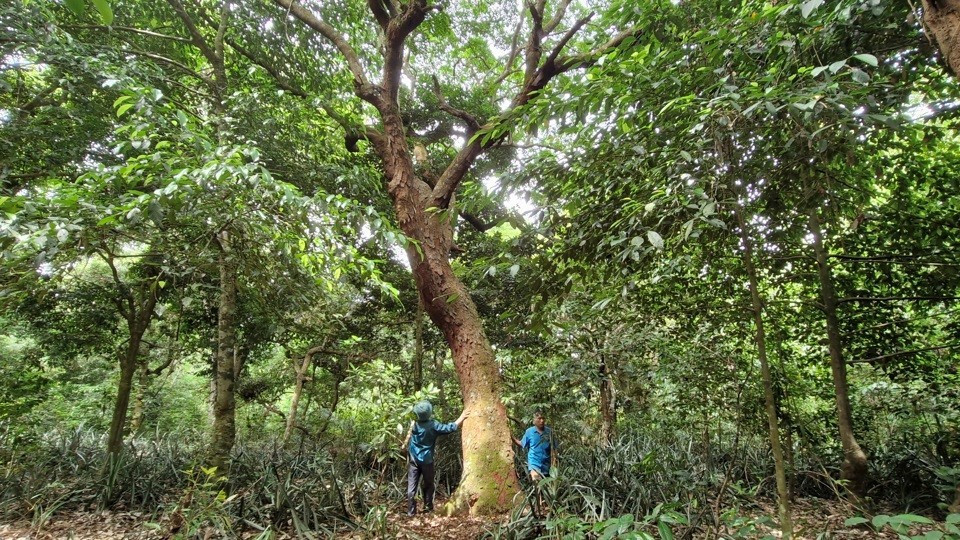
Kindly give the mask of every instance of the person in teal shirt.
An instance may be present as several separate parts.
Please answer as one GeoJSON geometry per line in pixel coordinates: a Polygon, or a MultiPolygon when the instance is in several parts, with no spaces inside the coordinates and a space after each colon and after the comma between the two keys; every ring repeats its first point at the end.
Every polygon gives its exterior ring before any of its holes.
{"type": "Polygon", "coordinates": [[[527,451],[527,461],[529,474],[532,480],[536,481],[549,476],[551,465],[555,464],[557,447],[551,427],[546,426],[544,414],[539,410],[534,413],[533,424],[524,434],[522,440],[514,439],[515,444],[527,451]]]}
{"type": "Polygon", "coordinates": [[[456,432],[467,416],[465,411],[453,423],[443,424],[432,418],[432,404],[428,401],[422,401],[413,406],[413,410],[416,420],[412,422],[404,444],[409,457],[408,466],[408,487],[407,492],[408,510],[407,515],[412,516],[416,514],[416,493],[418,485],[422,480],[422,493],[425,512],[432,512],[435,489],[435,482],[434,449],[438,436],[456,432]]]}

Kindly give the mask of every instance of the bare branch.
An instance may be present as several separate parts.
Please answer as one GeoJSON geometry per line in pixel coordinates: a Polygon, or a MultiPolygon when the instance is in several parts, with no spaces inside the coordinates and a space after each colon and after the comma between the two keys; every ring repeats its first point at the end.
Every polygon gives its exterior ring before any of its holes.
{"type": "Polygon", "coordinates": [[[216,66],[220,63],[220,59],[215,52],[206,41],[201,33],[184,7],[180,0],[168,0],[168,2],[183,22],[192,38],[192,43],[199,48],[201,52],[211,65],[216,66]]]}
{"type": "Polygon", "coordinates": [[[299,86],[296,86],[285,77],[276,69],[275,65],[270,63],[255,55],[247,49],[233,40],[225,39],[226,44],[246,58],[254,64],[264,69],[274,80],[279,87],[285,91],[301,98],[308,98],[309,94],[299,86]]]}
{"type": "MultiPolygon", "coordinates": [[[[362,92],[367,93],[370,83],[366,77],[358,55],[351,45],[331,26],[320,19],[310,11],[291,0],[274,0],[277,4],[286,9],[298,19],[330,41],[340,52],[346,60],[349,68],[354,77],[354,85],[362,92]]],[[[373,99],[362,95],[360,96],[365,99],[373,99]]]]}
{"type": "Polygon", "coordinates": [[[163,34],[147,30],[137,28],[121,26],[87,25],[63,25],[64,28],[92,29],[109,31],[116,30],[169,40],[188,43],[192,43],[192,39],[182,37],[163,34]]]}
{"type": "Polygon", "coordinates": [[[61,87],[58,85],[52,85],[42,91],[29,101],[23,105],[18,107],[18,109],[25,113],[29,114],[38,107],[54,103],[53,101],[45,99],[48,97],[61,87]]]}
{"type": "Polygon", "coordinates": [[[851,297],[841,298],[837,300],[837,304],[857,302],[857,303],[874,302],[903,301],[947,301],[960,300],[960,297],[954,296],[891,296],[889,297],[851,297]]]}
{"type": "MultiPolygon", "coordinates": [[[[279,87],[297,97],[304,99],[310,98],[310,94],[301,87],[291,82],[277,70],[275,66],[256,55],[246,48],[233,40],[225,39],[226,44],[256,65],[264,69],[274,80],[279,87]]],[[[356,143],[360,140],[369,140],[376,145],[382,141],[382,134],[372,128],[360,127],[348,120],[329,105],[324,104],[319,107],[332,119],[342,126],[345,131],[345,146],[352,151],[356,151],[356,143]]]]}
{"type": "Polygon", "coordinates": [[[448,104],[443,95],[437,77],[433,74],[433,91],[439,103],[440,109],[455,117],[459,118],[467,124],[468,128],[467,137],[472,136],[480,127],[481,123],[474,115],[464,110],[456,108],[448,104]]]}
{"type": "MultiPolygon", "coordinates": [[[[627,38],[640,35],[641,27],[635,27],[621,33],[603,45],[587,53],[566,57],[558,57],[564,47],[589,19],[592,14],[581,19],[564,35],[551,52],[546,62],[533,72],[532,77],[527,78],[523,88],[514,98],[507,113],[481,127],[481,130],[493,130],[501,123],[509,120],[512,112],[529,101],[535,93],[544,88],[555,76],[575,68],[589,66],[604,54],[623,43],[627,38]]],[[[455,157],[441,175],[432,191],[435,206],[445,208],[449,202],[453,193],[472,164],[485,149],[498,145],[506,137],[489,138],[485,143],[481,143],[482,138],[475,134],[472,139],[455,157]]],[[[535,15],[531,43],[540,28],[535,15]]],[[[533,14],[537,13],[536,6],[531,3],[527,5],[533,14]]],[[[531,47],[528,43],[528,54],[531,47]]]]}
{"type": "Polygon", "coordinates": [[[562,20],[571,1],[572,0],[561,0],[556,12],[550,21],[544,26],[543,30],[546,35],[548,35],[553,32],[562,20]]]}
{"type": "Polygon", "coordinates": [[[608,52],[618,47],[630,37],[637,37],[642,34],[643,30],[640,26],[635,26],[618,34],[603,45],[589,52],[562,58],[557,61],[558,69],[563,72],[576,68],[588,67],[593,64],[602,56],[608,52]]]}
{"type": "Polygon", "coordinates": [[[447,208],[454,192],[466,173],[485,148],[480,142],[480,137],[476,136],[462,148],[449,164],[438,179],[432,191],[433,205],[439,208],[447,208]]]}
{"type": "Polygon", "coordinates": [[[884,355],[869,358],[855,359],[847,362],[851,364],[860,363],[870,363],[887,360],[901,356],[916,354],[924,352],[944,350],[960,347],[960,343],[956,343],[946,345],[929,347],[917,349],[900,351],[884,355]]]}
{"type": "Polygon", "coordinates": [[[207,76],[198,72],[191,68],[181,63],[163,56],[145,51],[130,49],[125,49],[122,52],[141,56],[165,63],[177,68],[201,80],[205,83],[212,86],[214,85],[214,80],[207,76]]]}
{"type": "Polygon", "coordinates": [[[516,27],[512,35],[510,53],[504,65],[504,69],[500,76],[492,83],[493,88],[499,86],[513,71],[513,65],[520,50],[519,43],[519,36],[521,32],[524,20],[523,9],[521,8],[516,27]]]}

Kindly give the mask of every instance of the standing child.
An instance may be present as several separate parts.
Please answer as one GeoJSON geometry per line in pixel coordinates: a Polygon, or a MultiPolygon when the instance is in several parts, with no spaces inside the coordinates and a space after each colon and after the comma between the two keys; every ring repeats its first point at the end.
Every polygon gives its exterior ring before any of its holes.
{"type": "Polygon", "coordinates": [[[407,451],[409,460],[408,469],[408,487],[407,492],[408,510],[407,515],[412,516],[416,514],[416,497],[417,485],[422,480],[422,493],[425,512],[432,512],[435,487],[434,449],[437,437],[457,431],[467,416],[465,411],[452,423],[444,424],[437,421],[432,418],[433,407],[429,401],[422,401],[413,406],[413,410],[416,420],[412,422],[404,444],[407,451]]]}

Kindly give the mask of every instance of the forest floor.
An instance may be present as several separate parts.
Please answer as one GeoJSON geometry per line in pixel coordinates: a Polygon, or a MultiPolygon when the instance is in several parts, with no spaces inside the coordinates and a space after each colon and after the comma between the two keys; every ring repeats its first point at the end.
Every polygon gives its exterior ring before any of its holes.
{"type": "MultiPolygon", "coordinates": [[[[112,540],[116,539],[147,540],[170,538],[166,530],[156,530],[156,525],[149,525],[149,515],[133,512],[64,512],[55,515],[39,530],[28,521],[0,524],[0,540],[50,540],[55,539],[112,540]]],[[[420,514],[411,518],[405,515],[400,504],[389,511],[380,531],[353,532],[339,537],[352,540],[367,538],[393,538],[403,540],[463,540],[474,539],[497,523],[485,518],[459,517],[446,517],[439,514],[420,514]]],[[[794,504],[795,538],[814,540],[822,533],[829,533],[828,539],[894,539],[898,536],[891,532],[877,533],[868,529],[844,527],[843,521],[850,516],[849,506],[836,501],[819,499],[798,499],[794,504]]],[[[746,513],[750,518],[775,515],[775,507],[772,502],[760,501],[758,510],[746,513]]],[[[768,535],[779,537],[779,532],[760,526],[756,538],[768,535]]],[[[255,538],[260,532],[252,530],[240,534],[241,539],[255,538]]],[[[281,534],[278,539],[296,538],[294,534],[281,534]]],[[[212,533],[208,538],[219,538],[212,533]]],[[[438,509],[443,501],[437,501],[438,509]]]]}

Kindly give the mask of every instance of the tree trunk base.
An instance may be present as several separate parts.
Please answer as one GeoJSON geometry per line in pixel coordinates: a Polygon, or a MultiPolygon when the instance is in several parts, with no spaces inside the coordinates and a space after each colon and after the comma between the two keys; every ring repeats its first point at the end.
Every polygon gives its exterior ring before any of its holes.
{"type": "Polygon", "coordinates": [[[459,486],[444,507],[443,512],[446,516],[461,515],[494,515],[508,512],[513,508],[515,495],[520,492],[518,479],[513,463],[512,443],[509,432],[498,429],[501,423],[496,421],[497,413],[507,414],[500,404],[482,412],[471,411],[464,425],[463,434],[464,475],[459,486]]]}
{"type": "Polygon", "coordinates": [[[850,492],[859,497],[865,494],[868,481],[868,467],[867,458],[863,451],[858,449],[858,451],[847,455],[842,463],[841,472],[841,479],[847,482],[846,487],[850,492]]]}

